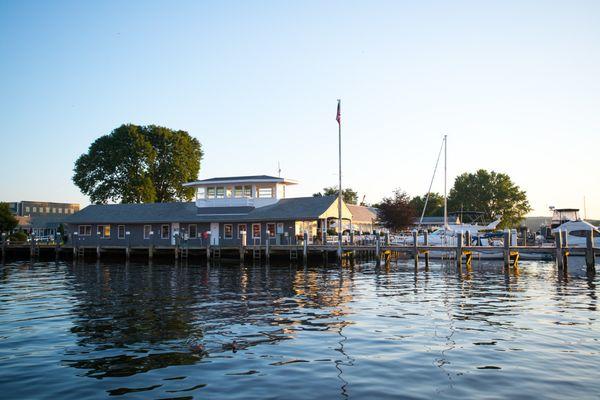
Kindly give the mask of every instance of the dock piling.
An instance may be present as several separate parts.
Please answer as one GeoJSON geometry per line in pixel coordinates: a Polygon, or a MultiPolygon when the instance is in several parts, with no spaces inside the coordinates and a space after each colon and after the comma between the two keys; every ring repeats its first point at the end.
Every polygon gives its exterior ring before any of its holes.
{"type": "Polygon", "coordinates": [[[586,250],[585,255],[586,263],[586,267],[588,271],[595,271],[595,265],[594,242],[594,236],[593,238],[594,230],[590,230],[586,232],[586,250]]]}
{"type": "Polygon", "coordinates": [[[462,260],[463,242],[463,232],[461,231],[457,233],[456,239],[456,258],[457,268],[461,268],[462,264],[462,260]]]}
{"type": "Polygon", "coordinates": [[[511,234],[510,230],[506,229],[505,229],[503,233],[503,251],[504,267],[507,268],[507,272],[510,265],[510,254],[511,238],[511,234]]]}
{"type": "Polygon", "coordinates": [[[418,232],[417,230],[413,230],[412,232],[413,244],[413,251],[415,264],[415,268],[418,268],[419,255],[418,248],[418,232]]]}
{"type": "Polygon", "coordinates": [[[563,238],[562,232],[559,231],[554,233],[555,243],[555,257],[558,269],[562,269],[563,267],[563,253],[562,236],[563,238]]]}

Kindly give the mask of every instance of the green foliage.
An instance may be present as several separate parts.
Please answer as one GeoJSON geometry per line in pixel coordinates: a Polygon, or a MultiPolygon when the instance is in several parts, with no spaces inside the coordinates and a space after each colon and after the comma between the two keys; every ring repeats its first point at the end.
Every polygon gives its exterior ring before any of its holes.
{"type": "MultiPolygon", "coordinates": [[[[358,200],[358,193],[350,188],[347,188],[342,191],[343,195],[343,199],[345,203],[350,204],[357,204],[358,200]]],[[[319,192],[313,194],[313,197],[328,196],[338,196],[339,191],[337,187],[327,187],[323,189],[323,193],[319,192]]]]}
{"type": "MultiPolygon", "coordinates": [[[[424,216],[444,216],[444,197],[438,193],[430,193],[429,198],[424,216]]],[[[425,200],[427,195],[422,196],[424,197],[418,196],[413,197],[410,201],[411,206],[412,206],[416,213],[417,217],[420,217],[422,212],[425,205],[425,200]]]]}
{"type": "Polygon", "coordinates": [[[11,233],[9,237],[9,240],[19,242],[23,242],[27,241],[28,235],[23,231],[19,230],[19,231],[11,233]]]}
{"type": "Polygon", "coordinates": [[[503,216],[499,228],[517,227],[520,222],[531,209],[525,192],[512,182],[508,175],[480,169],[474,173],[465,173],[457,177],[448,197],[448,206],[450,210],[456,211],[463,210],[484,212],[484,219],[490,221],[498,217],[503,216]]]}
{"type": "Polygon", "coordinates": [[[387,228],[392,231],[400,231],[412,225],[416,214],[416,212],[410,202],[410,198],[406,193],[399,189],[394,190],[393,197],[385,198],[376,206],[379,221],[387,228]]]}
{"type": "Polygon", "coordinates": [[[9,232],[16,228],[18,224],[18,222],[11,212],[8,203],[0,203],[0,232],[9,232]]]}
{"type": "Polygon", "coordinates": [[[101,137],[94,141],[86,154],[80,155],[75,164],[73,180],[83,193],[89,196],[92,203],[105,203],[112,201],[126,203],[162,202],[189,200],[193,199],[194,189],[183,187],[181,183],[196,179],[200,168],[200,161],[203,155],[200,143],[184,131],[177,131],[153,125],[147,126],[127,125],[123,124],[109,134],[101,137]]]}

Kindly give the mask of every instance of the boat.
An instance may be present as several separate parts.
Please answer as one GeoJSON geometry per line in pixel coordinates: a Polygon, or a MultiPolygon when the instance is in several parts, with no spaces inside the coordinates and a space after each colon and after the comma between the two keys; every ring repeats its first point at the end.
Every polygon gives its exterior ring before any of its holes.
{"type": "Polygon", "coordinates": [[[551,231],[553,234],[559,232],[566,232],[566,243],[568,247],[586,247],[587,243],[587,238],[588,232],[592,231],[593,233],[594,247],[600,247],[600,230],[593,225],[583,220],[569,220],[557,226],[551,231]]]}

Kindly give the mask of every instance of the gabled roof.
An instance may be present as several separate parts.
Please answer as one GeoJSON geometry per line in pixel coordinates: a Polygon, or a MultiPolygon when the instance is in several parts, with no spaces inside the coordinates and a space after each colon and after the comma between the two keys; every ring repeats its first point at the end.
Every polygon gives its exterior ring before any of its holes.
{"type": "Polygon", "coordinates": [[[378,218],[375,209],[369,207],[351,204],[346,204],[351,213],[353,222],[360,223],[360,222],[371,223],[378,218]]]}
{"type": "Polygon", "coordinates": [[[182,184],[185,186],[199,186],[211,184],[221,184],[244,183],[274,183],[297,184],[297,182],[293,180],[277,177],[266,175],[251,175],[249,176],[217,177],[190,182],[182,184]]]}
{"type": "Polygon", "coordinates": [[[71,224],[94,223],[139,223],[182,222],[192,221],[196,214],[197,209],[194,202],[174,202],[172,203],[119,204],[99,205],[90,205],[76,213],[65,218],[65,222],[71,224]]]}

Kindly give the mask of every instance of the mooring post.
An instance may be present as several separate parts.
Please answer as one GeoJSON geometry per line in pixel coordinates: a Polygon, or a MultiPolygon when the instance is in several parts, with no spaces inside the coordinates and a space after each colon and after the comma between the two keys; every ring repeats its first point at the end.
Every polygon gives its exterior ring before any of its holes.
{"type": "Polygon", "coordinates": [[[595,270],[595,265],[594,242],[594,236],[593,238],[594,230],[586,231],[586,251],[585,255],[586,261],[586,266],[589,271],[595,270]]]}
{"type": "Polygon", "coordinates": [[[73,246],[73,255],[74,259],[77,255],[78,253],[78,233],[76,232],[74,232],[72,236],[73,246]]]}
{"type": "Polygon", "coordinates": [[[265,248],[265,256],[267,260],[268,261],[269,261],[270,255],[270,236],[269,238],[270,233],[267,229],[266,235],[265,248]]]}
{"type": "Polygon", "coordinates": [[[131,248],[130,237],[131,232],[126,230],[125,235],[127,239],[126,254],[126,261],[129,261],[130,257],[130,252],[131,248]]]}
{"type": "Polygon", "coordinates": [[[558,231],[554,233],[555,243],[555,256],[558,269],[562,269],[563,265],[562,244],[562,232],[558,231]]]}
{"type": "Polygon", "coordinates": [[[471,232],[467,230],[466,232],[465,230],[464,236],[465,246],[471,246],[471,232]]]}
{"type": "MultiPolygon", "coordinates": [[[[427,248],[425,251],[425,265],[426,271],[429,267],[429,251],[427,248]]],[[[423,232],[424,240],[424,246],[429,246],[428,235],[428,231],[426,228],[423,232]]]]}
{"type": "Polygon", "coordinates": [[[461,231],[457,233],[456,240],[456,260],[457,266],[459,269],[462,265],[462,254],[463,248],[462,250],[463,244],[463,232],[461,231]]]}
{"type": "Polygon", "coordinates": [[[503,233],[503,249],[504,267],[509,269],[510,265],[510,254],[511,238],[511,234],[510,230],[506,229],[505,229],[503,233]]]}
{"type": "Polygon", "coordinates": [[[6,237],[7,237],[5,232],[2,232],[1,236],[2,238],[2,258],[4,258],[6,253],[6,237]]]}
{"type": "Polygon", "coordinates": [[[569,253],[568,244],[568,232],[566,231],[561,231],[562,238],[562,246],[563,248],[562,252],[563,258],[563,268],[566,270],[568,267],[568,257],[569,253]]]}
{"type": "Polygon", "coordinates": [[[96,254],[98,259],[100,259],[101,251],[100,245],[97,245],[96,248],[96,254]]]}
{"type": "Polygon", "coordinates": [[[35,235],[31,235],[30,248],[30,258],[34,258],[35,254],[35,235]]]}
{"type": "Polygon", "coordinates": [[[150,240],[150,244],[148,249],[148,253],[149,261],[152,261],[153,257],[154,249],[154,242],[153,237],[154,233],[155,232],[151,231],[149,233],[150,240]]]}
{"type": "Polygon", "coordinates": [[[240,262],[243,262],[245,258],[245,254],[247,242],[247,236],[246,231],[241,231],[240,236],[240,262]]]}
{"type": "Polygon", "coordinates": [[[303,259],[306,260],[307,260],[308,254],[308,231],[305,230],[303,234],[303,259]]]}
{"type": "Polygon", "coordinates": [[[418,266],[419,257],[418,244],[418,232],[416,229],[412,231],[413,247],[413,253],[414,257],[415,267],[416,269],[418,266]]]}
{"type": "Polygon", "coordinates": [[[381,250],[380,252],[381,242],[381,238],[380,234],[377,234],[376,240],[376,244],[375,253],[377,260],[380,260],[380,256],[381,250]]]}
{"type": "Polygon", "coordinates": [[[207,237],[206,252],[207,260],[210,260],[211,256],[211,233],[207,233],[207,237]]]}

